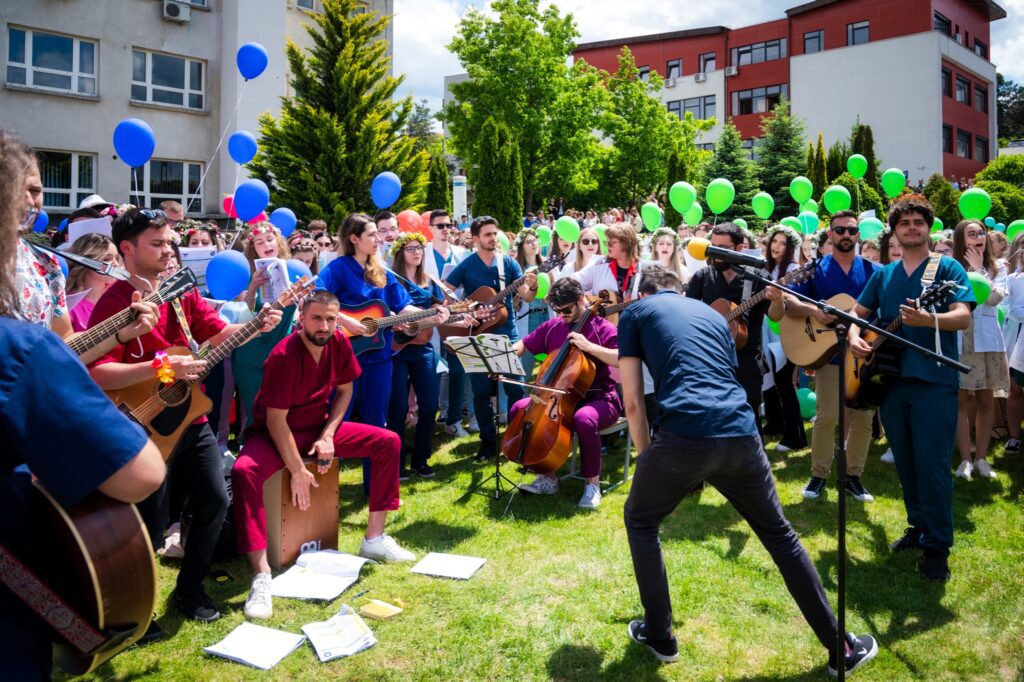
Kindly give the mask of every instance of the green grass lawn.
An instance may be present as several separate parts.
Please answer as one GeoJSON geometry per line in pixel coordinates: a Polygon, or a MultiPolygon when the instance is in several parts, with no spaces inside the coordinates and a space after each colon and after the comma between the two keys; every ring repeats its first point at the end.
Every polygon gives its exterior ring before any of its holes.
{"type": "MultiPolygon", "coordinates": [[[[583,483],[569,480],[556,497],[517,496],[510,517],[502,516],[506,504],[466,493],[490,469],[472,462],[474,438],[438,442],[437,478],[403,484],[404,507],[389,518],[389,532],[420,557],[431,550],[487,557],[487,564],[469,581],[452,581],[411,574],[408,565],[368,566],[359,582],[331,605],[276,599],[268,626],[296,633],[306,623],[327,619],[345,602],[357,606],[368,598],[405,602],[407,611],[386,622],[369,621],[380,644],[354,657],[320,664],[308,642],[268,673],[203,654],[202,647],[217,642],[240,623],[251,576],[243,558],[219,565],[234,579],[208,585],[212,596],[226,615],[211,626],[184,621],[165,605],[178,569],[170,561],[160,564],[160,622],[171,635],[161,642],[127,651],[99,670],[94,679],[236,680],[240,679],[453,680],[798,680],[826,678],[826,655],[804,622],[769,557],[743,521],[714,489],[683,502],[662,528],[681,662],[664,666],[625,636],[628,621],[642,616],[622,520],[628,485],[609,493],[596,513],[576,508],[583,483]]],[[[954,498],[956,542],[950,563],[954,579],[944,585],[927,582],[916,571],[916,555],[890,556],[887,544],[903,533],[905,518],[895,468],[877,461],[885,444],[874,444],[863,481],[877,499],[869,505],[849,502],[848,630],[873,633],[882,647],[876,660],[854,675],[861,680],[1024,680],[1024,511],[1021,504],[1024,456],[1004,456],[1000,446],[992,460],[1000,477],[995,481],[956,482],[954,498]]],[[[834,487],[821,500],[805,501],[800,492],[809,475],[809,449],[783,455],[770,453],[782,502],[821,575],[831,602],[835,605],[836,525],[834,487]]],[[[341,472],[339,550],[356,553],[367,516],[359,468],[350,463],[341,472]]],[[[621,474],[620,440],[606,459],[605,474],[621,474]]],[[[512,464],[504,470],[518,480],[512,464]]]]}

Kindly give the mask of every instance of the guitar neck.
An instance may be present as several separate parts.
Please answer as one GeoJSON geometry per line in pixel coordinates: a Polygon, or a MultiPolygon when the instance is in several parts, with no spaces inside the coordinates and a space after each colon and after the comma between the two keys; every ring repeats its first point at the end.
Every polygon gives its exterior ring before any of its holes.
{"type": "Polygon", "coordinates": [[[424,310],[390,316],[372,320],[363,323],[377,331],[389,328],[393,326],[400,325],[436,316],[438,311],[432,308],[424,310]]]}
{"type": "MultiPolygon", "coordinates": [[[[516,292],[519,287],[522,286],[526,279],[525,274],[511,283],[494,296],[487,300],[484,304],[490,306],[503,304],[506,297],[516,292]]],[[[539,274],[548,272],[556,267],[559,267],[559,263],[564,262],[564,257],[560,260],[556,259],[548,259],[538,267],[537,272],[539,274]]]]}
{"type": "MultiPolygon", "coordinates": [[[[104,341],[135,319],[135,314],[132,308],[128,307],[100,323],[79,334],[68,342],[69,348],[80,356],[104,341]]],[[[159,305],[167,301],[158,290],[141,300],[159,305]]]]}
{"type": "Polygon", "coordinates": [[[603,312],[603,316],[615,314],[620,312],[629,306],[637,302],[642,299],[638,298],[606,306],[601,309],[603,312]]]}
{"type": "MultiPolygon", "coordinates": [[[[726,316],[726,320],[731,322],[745,313],[765,299],[767,295],[768,287],[758,292],[742,303],[735,309],[726,316]]],[[[776,281],[782,285],[788,285],[799,276],[800,270],[795,270],[776,281]]]]}
{"type": "Polygon", "coordinates": [[[231,355],[233,351],[246,342],[263,327],[267,314],[273,310],[281,311],[286,306],[277,301],[268,308],[264,308],[252,319],[221,343],[211,349],[203,358],[207,363],[207,368],[202,372],[201,379],[205,377],[216,365],[231,355]]]}

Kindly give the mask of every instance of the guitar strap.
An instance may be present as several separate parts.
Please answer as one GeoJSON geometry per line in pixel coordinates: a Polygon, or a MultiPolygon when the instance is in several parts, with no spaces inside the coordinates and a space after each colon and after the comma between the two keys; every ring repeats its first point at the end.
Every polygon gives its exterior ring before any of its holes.
{"type": "Polygon", "coordinates": [[[505,287],[504,260],[504,256],[498,253],[497,258],[497,268],[499,285],[498,288],[499,291],[504,289],[505,287]]]}
{"type": "MultiPolygon", "coordinates": [[[[935,280],[942,256],[940,253],[933,252],[930,256],[924,272],[921,279],[922,288],[922,292],[931,287],[935,280]]],[[[935,353],[941,355],[941,346],[940,333],[937,316],[933,313],[935,329],[935,353]]],[[[936,362],[937,366],[942,366],[940,362],[936,362]]]]}
{"type": "Polygon", "coordinates": [[[34,573],[13,555],[4,545],[0,544],[0,582],[5,586],[79,651],[86,655],[97,650],[110,640],[89,623],[73,608],[54,592],[34,573]]]}
{"type": "Polygon", "coordinates": [[[171,303],[173,309],[186,337],[191,352],[198,357],[201,357],[200,353],[201,351],[200,347],[194,339],[179,299],[175,298],[171,303]]]}

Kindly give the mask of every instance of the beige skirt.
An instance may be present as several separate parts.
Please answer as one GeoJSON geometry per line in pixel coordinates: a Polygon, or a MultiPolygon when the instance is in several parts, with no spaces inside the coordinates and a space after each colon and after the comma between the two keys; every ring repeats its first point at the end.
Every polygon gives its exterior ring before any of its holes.
{"type": "Polygon", "coordinates": [[[1007,357],[1006,352],[974,352],[973,325],[963,333],[963,348],[959,358],[961,362],[970,366],[971,370],[968,374],[959,376],[960,388],[966,390],[993,390],[996,397],[1007,397],[1009,390],[1009,375],[1007,357]]]}

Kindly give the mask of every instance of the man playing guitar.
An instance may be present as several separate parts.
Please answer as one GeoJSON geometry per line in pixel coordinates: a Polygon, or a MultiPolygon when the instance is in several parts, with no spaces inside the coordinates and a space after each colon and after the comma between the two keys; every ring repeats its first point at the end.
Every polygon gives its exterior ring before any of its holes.
{"type": "MultiPolygon", "coordinates": [[[[589,390],[573,415],[573,429],[578,439],[582,462],[582,475],[587,479],[584,491],[578,506],[588,509],[596,509],[601,501],[599,482],[601,463],[601,430],[614,424],[622,413],[621,401],[615,389],[616,381],[610,376],[609,365],[618,365],[617,346],[617,332],[616,327],[600,316],[592,316],[580,333],[571,333],[572,328],[588,308],[582,286],[573,278],[564,278],[556,281],[546,299],[559,317],[543,323],[512,347],[519,354],[554,354],[567,341],[592,357],[596,365],[596,374],[589,390]]],[[[535,494],[554,494],[559,488],[557,473],[538,474],[533,482],[519,487],[535,494]]],[[[526,398],[514,404],[511,409],[512,415],[526,408],[532,398],[526,398]]]]}
{"type": "MultiPolygon", "coordinates": [[[[912,350],[904,350],[900,377],[894,381],[881,406],[880,414],[895,460],[903,493],[909,526],[902,537],[892,545],[893,551],[924,549],[920,570],[929,580],[944,581],[949,580],[948,555],[953,542],[952,481],[949,470],[956,433],[958,406],[958,377],[955,370],[938,364],[912,350]]],[[[952,258],[930,254],[929,245],[934,213],[929,203],[920,195],[910,195],[893,203],[887,221],[903,250],[902,258],[876,271],[860,295],[854,313],[863,320],[876,313],[884,325],[900,316],[903,325],[897,333],[918,345],[935,349],[948,358],[959,358],[956,332],[967,329],[972,317],[973,294],[964,268],[952,258]],[[937,313],[908,306],[922,294],[924,280],[953,281],[960,285],[951,302],[936,306],[937,313]]],[[[868,357],[873,349],[860,335],[860,328],[854,325],[849,332],[850,352],[859,357],[868,357]]]]}
{"type": "MultiPolygon", "coordinates": [[[[857,299],[878,266],[856,254],[856,246],[859,240],[858,216],[854,211],[842,211],[832,215],[830,225],[833,252],[819,260],[812,279],[794,286],[794,290],[816,299],[825,300],[839,294],[846,294],[857,299]]],[[[812,476],[803,491],[804,498],[817,499],[824,489],[834,454],[835,432],[839,409],[838,378],[843,358],[837,357],[815,371],[815,392],[817,396],[816,416],[812,433],[812,476]]],[[[859,501],[870,502],[873,498],[860,482],[871,441],[873,409],[865,410],[849,410],[849,435],[847,441],[848,456],[846,490],[859,501]]],[[[820,328],[835,323],[835,316],[825,314],[817,307],[800,301],[792,296],[784,295],[786,315],[797,317],[810,317],[820,328]]]]}
{"type": "MultiPolygon", "coordinates": [[[[175,604],[187,617],[205,622],[221,617],[202,587],[229,503],[222,470],[222,452],[206,418],[202,417],[186,429],[176,451],[171,468],[171,478],[182,486],[192,517],[184,556],[173,597],[175,604]]],[[[165,303],[159,307],[159,321],[151,332],[116,347],[91,365],[90,374],[102,389],[110,391],[124,388],[153,377],[151,362],[157,353],[173,346],[187,346],[198,352],[197,342],[215,346],[235,332],[242,325],[226,325],[195,289],[180,297],[179,304],[165,303]]],[[[112,238],[133,278],[128,282],[120,281],[111,286],[96,305],[89,324],[96,325],[129,305],[136,291],[148,294],[159,286],[159,277],[174,256],[174,234],[163,212],[131,208],[121,214],[113,224],[112,238]]],[[[153,541],[160,543],[168,521],[169,501],[167,484],[139,505],[153,541]]],[[[191,355],[166,355],[176,378],[197,381],[208,363],[191,355]]],[[[261,332],[271,331],[281,320],[280,311],[271,311],[261,332]]]]}

